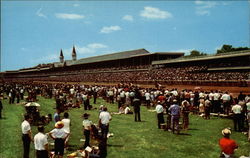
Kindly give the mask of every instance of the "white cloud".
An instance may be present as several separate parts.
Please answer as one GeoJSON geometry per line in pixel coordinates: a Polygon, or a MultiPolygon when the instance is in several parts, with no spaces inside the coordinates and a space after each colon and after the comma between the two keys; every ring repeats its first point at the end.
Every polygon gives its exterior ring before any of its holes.
{"type": "Polygon", "coordinates": [[[22,51],[26,51],[27,49],[23,47],[21,49],[22,51]]]}
{"type": "Polygon", "coordinates": [[[93,44],[88,44],[87,47],[94,49],[107,48],[107,46],[103,44],[97,43],[91,43],[93,44]]]}
{"type": "Polygon", "coordinates": [[[57,61],[57,58],[59,62],[59,53],[57,54],[52,54],[45,56],[40,57],[40,58],[33,59],[32,58],[31,63],[41,64],[39,63],[46,63],[53,62],[57,61]]]}
{"type": "Polygon", "coordinates": [[[194,3],[197,5],[196,10],[196,14],[199,15],[210,15],[211,12],[210,11],[211,8],[215,7],[218,3],[214,1],[206,1],[196,0],[194,3]]]}
{"type": "Polygon", "coordinates": [[[125,15],[125,17],[124,15],[122,19],[127,21],[131,21],[130,22],[134,21],[133,16],[129,15],[125,15]]]}
{"type": "Polygon", "coordinates": [[[82,19],[86,17],[83,15],[78,14],[74,14],[60,13],[56,13],[55,16],[60,19],[71,19],[69,20],[82,19]]]}
{"type": "Polygon", "coordinates": [[[74,7],[79,7],[81,5],[77,4],[73,4],[74,7]]]}
{"type": "Polygon", "coordinates": [[[41,12],[42,10],[42,8],[40,8],[36,13],[36,15],[43,18],[47,18],[47,16],[41,12]]]}
{"type": "MultiPolygon", "coordinates": [[[[85,46],[81,46],[77,45],[75,46],[76,52],[78,56],[83,57],[93,55],[97,53],[100,53],[100,51],[104,51],[104,50],[109,47],[108,46],[104,44],[98,43],[90,43],[92,44],[88,44],[85,46]]],[[[68,49],[63,49],[64,57],[65,55],[65,60],[70,60],[71,58],[72,48],[66,48],[68,49]]]]}
{"type": "Polygon", "coordinates": [[[121,30],[121,27],[116,25],[116,26],[103,27],[100,32],[101,33],[107,33],[105,34],[109,33],[113,33],[112,32],[121,30]]]}
{"type": "Polygon", "coordinates": [[[192,50],[194,50],[194,48],[192,49],[182,49],[172,50],[169,52],[184,52],[186,54],[184,55],[189,55],[192,50]]]}
{"type": "Polygon", "coordinates": [[[143,18],[154,19],[165,19],[173,17],[171,13],[167,11],[163,11],[158,8],[150,7],[148,6],[143,8],[145,9],[141,11],[140,16],[145,17],[143,18]]]}
{"type": "MultiPolygon", "coordinates": [[[[80,59],[80,58],[87,57],[91,56],[98,55],[102,54],[106,52],[111,52],[106,49],[109,48],[107,45],[100,43],[91,43],[84,46],[76,45],[75,46],[76,51],[77,55],[77,58],[80,59]]],[[[58,49],[58,51],[53,53],[49,53],[49,55],[41,57],[41,58],[34,59],[29,62],[37,64],[43,63],[58,62],[59,62],[60,49],[58,49]]],[[[64,60],[72,60],[72,47],[70,48],[64,48],[62,49],[64,57],[64,60]]]]}

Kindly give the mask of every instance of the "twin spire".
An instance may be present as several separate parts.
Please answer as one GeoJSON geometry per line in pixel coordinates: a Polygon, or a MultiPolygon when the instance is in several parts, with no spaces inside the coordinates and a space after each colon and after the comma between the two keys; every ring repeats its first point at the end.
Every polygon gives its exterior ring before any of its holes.
{"type": "MultiPolygon", "coordinates": [[[[75,47],[73,44],[72,55],[72,60],[75,61],[77,60],[76,49],[75,51],[75,47]]],[[[61,48],[60,55],[59,60],[60,58],[60,63],[63,63],[64,62],[64,58],[62,49],[61,48]]]]}

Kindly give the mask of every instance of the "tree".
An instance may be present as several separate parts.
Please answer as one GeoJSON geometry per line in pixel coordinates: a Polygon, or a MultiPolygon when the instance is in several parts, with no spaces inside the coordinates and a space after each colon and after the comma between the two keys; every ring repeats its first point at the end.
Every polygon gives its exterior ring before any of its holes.
{"type": "Polygon", "coordinates": [[[231,46],[233,45],[224,45],[221,47],[222,48],[217,50],[217,54],[225,53],[230,52],[236,51],[249,50],[250,48],[246,47],[241,47],[235,48],[231,46]]]}
{"type": "Polygon", "coordinates": [[[198,56],[203,56],[208,54],[195,50],[193,50],[191,51],[189,56],[191,57],[198,56]]]}

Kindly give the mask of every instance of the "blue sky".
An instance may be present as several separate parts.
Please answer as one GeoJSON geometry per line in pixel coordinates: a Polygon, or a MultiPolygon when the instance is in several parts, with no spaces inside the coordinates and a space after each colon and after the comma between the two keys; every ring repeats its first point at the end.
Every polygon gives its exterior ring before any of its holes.
{"type": "Polygon", "coordinates": [[[229,44],[235,47],[245,46],[250,47],[249,40],[249,1],[169,1],[164,1],[36,1],[2,1],[1,10],[1,71],[14,70],[35,66],[41,63],[49,63],[59,61],[59,57],[60,49],[62,49],[66,60],[71,60],[72,45],[76,45],[77,59],[93,56],[136,49],[144,48],[151,52],[188,52],[195,49],[207,53],[212,54],[224,44],[229,44]]]}

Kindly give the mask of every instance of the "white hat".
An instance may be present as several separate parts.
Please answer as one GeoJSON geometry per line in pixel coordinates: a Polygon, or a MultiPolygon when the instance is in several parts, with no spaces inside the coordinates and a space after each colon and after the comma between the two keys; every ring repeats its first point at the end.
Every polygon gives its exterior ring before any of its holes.
{"type": "Polygon", "coordinates": [[[222,130],[222,134],[223,136],[228,135],[229,135],[231,134],[231,130],[227,128],[226,128],[222,130]]]}

